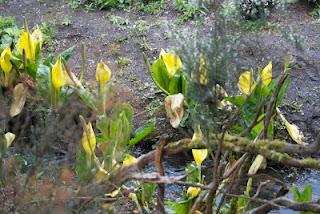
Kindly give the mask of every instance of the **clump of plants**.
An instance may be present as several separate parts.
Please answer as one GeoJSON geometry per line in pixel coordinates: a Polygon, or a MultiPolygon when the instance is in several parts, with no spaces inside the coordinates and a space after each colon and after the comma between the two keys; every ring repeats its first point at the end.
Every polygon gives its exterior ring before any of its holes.
{"type": "Polygon", "coordinates": [[[247,19],[252,19],[265,18],[269,15],[270,11],[273,7],[278,6],[284,3],[283,1],[279,0],[240,0],[239,4],[240,8],[240,11],[241,15],[247,19]]]}
{"type": "Polygon", "coordinates": [[[193,18],[198,17],[205,14],[206,9],[203,1],[201,0],[176,0],[176,6],[177,10],[181,11],[182,13],[181,17],[179,18],[178,23],[182,23],[188,20],[193,18]]]}
{"type": "Polygon", "coordinates": [[[165,1],[163,0],[153,0],[149,1],[140,1],[138,5],[139,10],[140,10],[146,13],[153,14],[157,14],[161,12],[164,8],[165,1]]]}
{"type": "MultiPolygon", "coordinates": [[[[237,65],[237,52],[235,48],[241,35],[228,30],[229,23],[217,16],[211,34],[207,38],[196,37],[189,40],[181,36],[179,49],[174,50],[161,50],[158,58],[152,63],[145,54],[146,67],[157,87],[165,94],[164,107],[172,127],[186,130],[187,134],[177,141],[172,141],[165,130],[152,150],[135,158],[131,153],[131,148],[151,133],[155,127],[154,122],[147,123],[135,130],[133,125],[134,111],[130,104],[117,101],[113,93],[112,72],[106,63],[101,60],[95,70],[95,81],[86,81],[86,57],[84,44],[80,48],[81,61],[79,78],[72,72],[73,68],[68,63],[73,47],[56,56],[42,57],[43,36],[41,30],[37,28],[30,30],[26,21],[22,30],[18,28],[18,35],[0,47],[0,95],[5,98],[0,99],[0,105],[8,101],[11,106],[7,109],[1,108],[0,118],[14,118],[23,113],[24,107],[30,101],[39,106],[35,111],[44,112],[43,124],[36,124],[35,120],[30,124],[31,136],[35,142],[35,161],[26,173],[16,168],[16,159],[10,152],[10,146],[14,145],[15,135],[6,124],[0,130],[0,180],[3,188],[9,188],[12,184],[18,211],[26,208],[26,202],[34,209],[41,208],[52,211],[51,206],[58,212],[65,209],[80,212],[98,205],[109,212],[114,212],[113,202],[121,198],[131,199],[139,213],[151,213],[153,209],[163,213],[237,213],[269,211],[280,206],[297,210],[318,212],[320,208],[318,201],[311,201],[311,189],[308,185],[303,192],[293,188],[295,202],[284,196],[288,192],[287,185],[282,184],[282,190],[271,196],[267,209],[265,201],[259,200],[259,196],[267,182],[261,183],[256,190],[252,184],[258,180],[254,177],[270,163],[275,163],[290,167],[310,168],[320,170],[320,160],[314,156],[305,159],[304,155],[319,155],[319,144],[307,145],[301,131],[296,125],[289,122],[279,108],[288,85],[291,65],[291,59],[289,54],[285,57],[282,70],[275,76],[272,62],[267,62],[247,70],[241,70],[237,65]],[[51,146],[56,146],[57,137],[69,140],[67,136],[58,136],[56,123],[62,110],[66,111],[64,129],[75,135],[80,132],[73,150],[64,151],[63,147],[57,149],[64,159],[57,173],[52,168],[38,171],[45,159],[45,155],[51,146]],[[194,160],[187,164],[182,175],[168,175],[164,162],[166,156],[176,156],[183,152],[191,152],[194,160]],[[274,139],[274,125],[277,120],[285,127],[295,144],[274,139]],[[166,201],[167,186],[173,184],[184,186],[178,201],[166,201]],[[71,97],[87,107],[88,112],[81,112],[74,117],[68,117],[74,109],[66,108],[66,104],[73,101],[71,97]],[[74,131],[69,125],[69,119],[77,125],[74,131]],[[143,170],[153,163],[154,168],[143,170]],[[56,175],[53,179],[48,178],[51,173],[56,175]],[[51,128],[45,131],[46,124],[51,128]]],[[[137,33],[144,34],[147,27],[146,22],[136,24],[137,33]]],[[[11,35],[6,31],[0,31],[0,35],[11,35]]]]}
{"type": "Polygon", "coordinates": [[[94,0],[94,2],[99,9],[105,9],[113,7],[114,8],[124,8],[130,6],[132,4],[132,0],[94,0]]]}

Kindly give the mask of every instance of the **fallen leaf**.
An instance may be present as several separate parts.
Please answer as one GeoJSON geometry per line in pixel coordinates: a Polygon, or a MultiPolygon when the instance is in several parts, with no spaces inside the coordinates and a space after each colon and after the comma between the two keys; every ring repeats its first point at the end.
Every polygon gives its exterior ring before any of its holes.
{"type": "Polygon", "coordinates": [[[64,181],[68,181],[72,180],[75,176],[74,172],[69,169],[68,167],[64,167],[61,172],[60,177],[61,180],[64,181]]]}
{"type": "Polygon", "coordinates": [[[265,169],[267,165],[267,163],[265,157],[261,155],[257,155],[254,161],[250,167],[248,173],[249,176],[252,176],[256,174],[259,169],[265,169]]]}
{"type": "Polygon", "coordinates": [[[170,120],[170,124],[171,124],[173,128],[177,128],[179,125],[183,117],[184,113],[184,95],[180,93],[175,95],[170,95],[166,97],[165,102],[165,107],[167,115],[168,116],[170,120]]]}
{"type": "Polygon", "coordinates": [[[293,140],[294,141],[298,144],[304,145],[307,144],[303,142],[304,140],[304,136],[303,132],[299,129],[299,127],[294,124],[288,122],[287,120],[281,112],[279,108],[276,109],[276,110],[281,119],[284,123],[287,130],[290,136],[293,140]]]}
{"type": "Polygon", "coordinates": [[[13,102],[10,109],[10,116],[13,117],[14,117],[21,113],[22,110],[25,104],[28,90],[27,89],[21,82],[20,84],[16,85],[13,91],[13,102]]]}

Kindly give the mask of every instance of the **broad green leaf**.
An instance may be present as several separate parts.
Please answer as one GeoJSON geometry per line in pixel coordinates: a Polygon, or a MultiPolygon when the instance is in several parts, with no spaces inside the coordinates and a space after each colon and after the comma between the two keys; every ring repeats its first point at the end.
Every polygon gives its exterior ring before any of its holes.
{"type": "Polygon", "coordinates": [[[76,168],[76,172],[78,176],[79,176],[81,181],[87,182],[91,181],[94,176],[92,172],[92,168],[93,166],[91,162],[91,165],[88,165],[86,154],[85,150],[83,148],[81,144],[78,148],[76,155],[76,162],[77,160],[76,168]]]}
{"type": "Polygon", "coordinates": [[[50,55],[44,60],[43,65],[50,66],[52,66],[50,65],[55,63],[55,57],[52,55],[50,55]]]}
{"type": "Polygon", "coordinates": [[[255,95],[259,97],[260,98],[262,98],[267,97],[271,95],[271,91],[268,86],[267,86],[263,84],[258,84],[255,91],[255,95]]]}
{"type": "Polygon", "coordinates": [[[48,66],[40,64],[36,73],[37,73],[36,77],[37,85],[37,90],[41,97],[45,98],[48,103],[50,102],[50,96],[47,95],[50,94],[51,94],[51,82],[50,73],[50,69],[48,66]]]}
{"type": "Polygon", "coordinates": [[[111,117],[116,118],[117,118],[123,111],[126,117],[129,121],[132,121],[133,117],[133,110],[131,106],[132,105],[130,105],[126,103],[119,103],[115,104],[112,110],[111,117]]]}
{"type": "Polygon", "coordinates": [[[300,196],[301,202],[305,202],[313,200],[312,199],[312,188],[310,184],[307,184],[305,187],[304,191],[302,192],[300,196]]]}
{"type": "Polygon", "coordinates": [[[187,181],[189,182],[198,183],[202,182],[199,179],[200,168],[194,163],[196,162],[192,162],[188,164],[185,169],[185,173],[189,176],[187,176],[187,181]]]}
{"type": "Polygon", "coordinates": [[[33,63],[28,63],[26,66],[26,70],[28,75],[34,79],[36,79],[37,72],[38,68],[38,65],[33,63]]]}
{"type": "Polygon", "coordinates": [[[130,139],[129,145],[134,145],[141,141],[142,140],[150,134],[155,128],[155,122],[149,122],[140,127],[133,133],[134,137],[130,139]]]}
{"type": "Polygon", "coordinates": [[[181,75],[182,89],[182,94],[186,95],[187,91],[188,81],[186,76],[182,73],[179,75],[181,75]]]}
{"type": "Polygon", "coordinates": [[[301,197],[300,192],[297,186],[294,186],[290,189],[294,196],[294,200],[297,202],[301,202],[301,197]]]}
{"type": "Polygon", "coordinates": [[[10,36],[6,34],[1,37],[0,45],[1,43],[1,48],[5,49],[7,47],[11,47],[12,41],[13,43],[13,38],[10,36]]]}
{"type": "Polygon", "coordinates": [[[169,86],[168,90],[171,96],[172,95],[177,94],[182,92],[182,80],[181,75],[176,75],[174,76],[170,79],[169,86]]]}
{"type": "Polygon", "coordinates": [[[161,90],[168,94],[169,94],[169,87],[170,77],[167,70],[165,65],[162,59],[158,59],[152,64],[152,68],[153,72],[151,74],[153,78],[153,79],[156,83],[156,84],[159,88],[161,90]]]}
{"type": "Polygon", "coordinates": [[[89,107],[94,111],[97,111],[96,102],[95,97],[87,90],[82,86],[83,87],[77,88],[77,92],[82,101],[89,107]]]}
{"type": "Polygon", "coordinates": [[[277,98],[276,105],[276,107],[280,106],[282,102],[286,92],[289,84],[290,83],[290,79],[291,78],[287,77],[282,86],[280,90],[279,94],[277,98]]]}
{"type": "Polygon", "coordinates": [[[142,197],[143,195],[142,200],[142,202],[146,203],[150,203],[152,200],[154,196],[154,192],[157,186],[155,183],[143,183],[142,186],[142,194],[143,192],[142,197]]]}
{"type": "Polygon", "coordinates": [[[188,213],[192,206],[193,198],[189,198],[181,201],[173,202],[166,202],[166,211],[168,210],[169,212],[177,214],[184,214],[188,213]]]}
{"type": "Polygon", "coordinates": [[[65,60],[67,63],[70,58],[72,54],[74,49],[75,49],[75,46],[73,46],[69,48],[64,51],[60,54],[63,60],[65,60]]]}
{"type": "Polygon", "coordinates": [[[238,96],[233,96],[225,97],[225,101],[226,100],[230,102],[234,105],[238,107],[242,107],[244,104],[246,100],[246,96],[242,95],[236,95],[238,96]]]}

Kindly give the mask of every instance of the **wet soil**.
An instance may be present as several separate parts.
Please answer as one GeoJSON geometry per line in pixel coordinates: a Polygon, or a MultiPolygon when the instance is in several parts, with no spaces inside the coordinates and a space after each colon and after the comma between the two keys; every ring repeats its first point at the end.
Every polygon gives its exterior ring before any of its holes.
{"type": "MultiPolygon", "coordinates": [[[[131,102],[137,116],[135,119],[137,124],[157,116],[157,135],[164,130],[174,133],[172,129],[165,123],[166,119],[162,108],[155,108],[164,98],[153,85],[144,63],[141,52],[145,52],[151,59],[157,57],[161,48],[167,48],[177,44],[171,33],[178,33],[184,30],[197,31],[204,33],[210,28],[210,15],[204,17],[201,22],[193,20],[180,25],[174,24],[180,15],[175,9],[173,3],[167,3],[165,10],[159,14],[153,15],[143,13],[135,7],[124,10],[93,11],[88,13],[82,8],[74,10],[69,8],[66,0],[10,0],[0,6],[0,16],[14,16],[21,26],[25,17],[29,21],[30,26],[43,23],[52,24],[56,30],[56,35],[53,41],[55,55],[75,44],[75,51],[70,61],[71,67],[76,74],[80,72],[80,41],[87,46],[87,70],[85,77],[89,80],[94,80],[95,66],[101,59],[107,62],[113,73],[113,80],[119,93],[119,99],[131,102]],[[116,16],[127,20],[124,25],[115,24],[110,21],[116,16]],[[142,20],[148,24],[142,30],[137,27],[142,20]],[[121,63],[122,58],[128,59],[128,65],[121,63]]],[[[290,74],[291,80],[284,103],[282,107],[289,121],[294,123],[302,129],[309,142],[313,142],[320,129],[320,67],[319,63],[320,57],[320,19],[310,16],[311,9],[305,1],[288,6],[287,10],[274,10],[269,18],[270,26],[255,32],[248,32],[240,49],[241,64],[243,69],[265,65],[269,60],[273,62],[275,75],[283,70],[283,61],[287,51],[293,55],[294,63],[290,74]],[[302,40],[303,51],[296,49],[295,42],[289,39],[302,40]],[[285,34],[290,38],[285,40],[281,31],[289,32],[289,30],[293,32],[285,34]]],[[[293,173],[294,178],[286,177],[300,186],[311,183],[316,196],[320,197],[320,189],[318,185],[319,173],[309,170],[303,172],[303,176],[296,178],[297,173],[293,173]]],[[[180,163],[170,159],[166,164],[168,164],[168,173],[179,174],[183,168],[180,163]]],[[[141,153],[152,146],[148,144],[138,148],[136,152],[141,153]]],[[[286,175],[286,169],[282,169],[281,175],[286,175]]],[[[187,155],[181,158],[187,160],[187,155]]],[[[174,193],[176,187],[172,187],[174,193]]],[[[281,210],[281,214],[287,211],[281,210]]]]}

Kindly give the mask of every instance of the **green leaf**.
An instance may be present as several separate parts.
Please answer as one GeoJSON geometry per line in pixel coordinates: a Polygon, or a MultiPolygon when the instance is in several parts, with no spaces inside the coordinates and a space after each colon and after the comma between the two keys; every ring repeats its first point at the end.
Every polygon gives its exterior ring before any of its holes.
{"type": "Polygon", "coordinates": [[[167,70],[165,65],[162,59],[159,59],[155,61],[152,66],[153,71],[151,74],[154,81],[159,88],[159,89],[168,94],[169,94],[169,87],[170,77],[167,70]]]}
{"type": "Polygon", "coordinates": [[[69,48],[62,52],[61,55],[62,59],[66,61],[67,63],[70,58],[74,49],[75,49],[75,46],[73,46],[69,48]]]}
{"type": "Polygon", "coordinates": [[[244,208],[246,207],[249,202],[250,201],[246,198],[242,197],[240,197],[237,202],[237,213],[242,213],[244,208]]]}
{"type": "Polygon", "coordinates": [[[261,98],[270,96],[271,95],[271,91],[268,86],[267,86],[260,82],[256,88],[254,92],[257,96],[261,98]]]}
{"type": "Polygon", "coordinates": [[[10,47],[13,41],[13,38],[6,34],[2,36],[0,44],[1,44],[1,48],[5,49],[6,47],[10,47]]]}
{"type": "Polygon", "coordinates": [[[166,211],[170,211],[167,213],[184,214],[188,213],[192,206],[193,202],[193,198],[190,198],[185,200],[174,202],[165,202],[166,206],[166,211]]]}
{"type": "Polygon", "coordinates": [[[55,57],[53,55],[49,55],[44,61],[43,64],[47,66],[50,66],[55,63],[55,57]]]}
{"type": "Polygon", "coordinates": [[[142,195],[141,199],[142,203],[149,203],[151,202],[153,198],[154,192],[157,186],[155,183],[145,183],[143,184],[142,185],[142,195]]]}
{"type": "Polygon", "coordinates": [[[226,100],[230,102],[234,105],[238,107],[242,107],[246,99],[246,96],[244,95],[236,95],[238,96],[233,96],[225,97],[226,100]]]}
{"type": "Polygon", "coordinates": [[[78,95],[84,103],[94,111],[97,111],[96,102],[96,100],[94,96],[87,90],[82,86],[78,88],[77,87],[77,91],[78,95]]]}
{"type": "Polygon", "coordinates": [[[182,94],[185,95],[186,95],[187,91],[188,81],[187,82],[187,78],[182,72],[181,76],[182,82],[182,94]]]}
{"type": "Polygon", "coordinates": [[[300,202],[301,201],[300,197],[301,198],[300,192],[297,186],[294,186],[290,189],[294,196],[294,200],[297,202],[300,202]]]}
{"type": "Polygon", "coordinates": [[[49,102],[50,102],[50,96],[48,96],[48,92],[50,92],[51,88],[51,87],[50,68],[48,66],[44,65],[39,65],[38,69],[36,73],[37,89],[37,91],[40,95],[42,97],[48,100],[46,101],[49,102]]]}
{"type": "Polygon", "coordinates": [[[133,110],[130,104],[124,103],[119,103],[115,104],[112,110],[111,116],[115,119],[123,112],[125,113],[125,115],[129,121],[132,121],[133,117],[133,110]]]}
{"type": "Polygon", "coordinates": [[[38,68],[38,65],[33,63],[27,63],[26,67],[26,71],[28,75],[34,79],[36,79],[37,72],[38,68]]]}
{"type": "Polygon", "coordinates": [[[310,184],[306,185],[304,190],[301,194],[300,196],[301,202],[306,202],[312,200],[312,188],[310,184]]]}
{"type": "Polygon", "coordinates": [[[129,145],[131,145],[131,146],[136,144],[142,140],[150,134],[155,128],[155,122],[149,122],[140,127],[133,133],[134,137],[130,139],[129,145]]]}
{"type": "Polygon", "coordinates": [[[169,86],[168,90],[170,94],[170,95],[179,94],[177,93],[182,93],[182,79],[180,75],[175,75],[170,79],[169,86]]]}
{"type": "Polygon", "coordinates": [[[79,145],[78,148],[76,156],[76,172],[78,176],[79,176],[81,181],[88,182],[90,182],[94,176],[93,172],[92,171],[92,163],[91,161],[91,165],[88,165],[86,154],[85,150],[83,149],[82,145],[79,145]]]}
{"type": "Polygon", "coordinates": [[[289,84],[290,83],[290,79],[291,78],[287,77],[282,86],[279,92],[279,94],[276,101],[276,106],[277,108],[280,104],[281,105],[282,102],[286,92],[289,84]]]}
{"type": "Polygon", "coordinates": [[[199,177],[200,171],[199,167],[196,166],[195,162],[192,162],[186,166],[185,170],[187,175],[188,175],[187,177],[187,181],[190,182],[197,183],[201,183],[201,181],[199,181],[199,177]]]}

